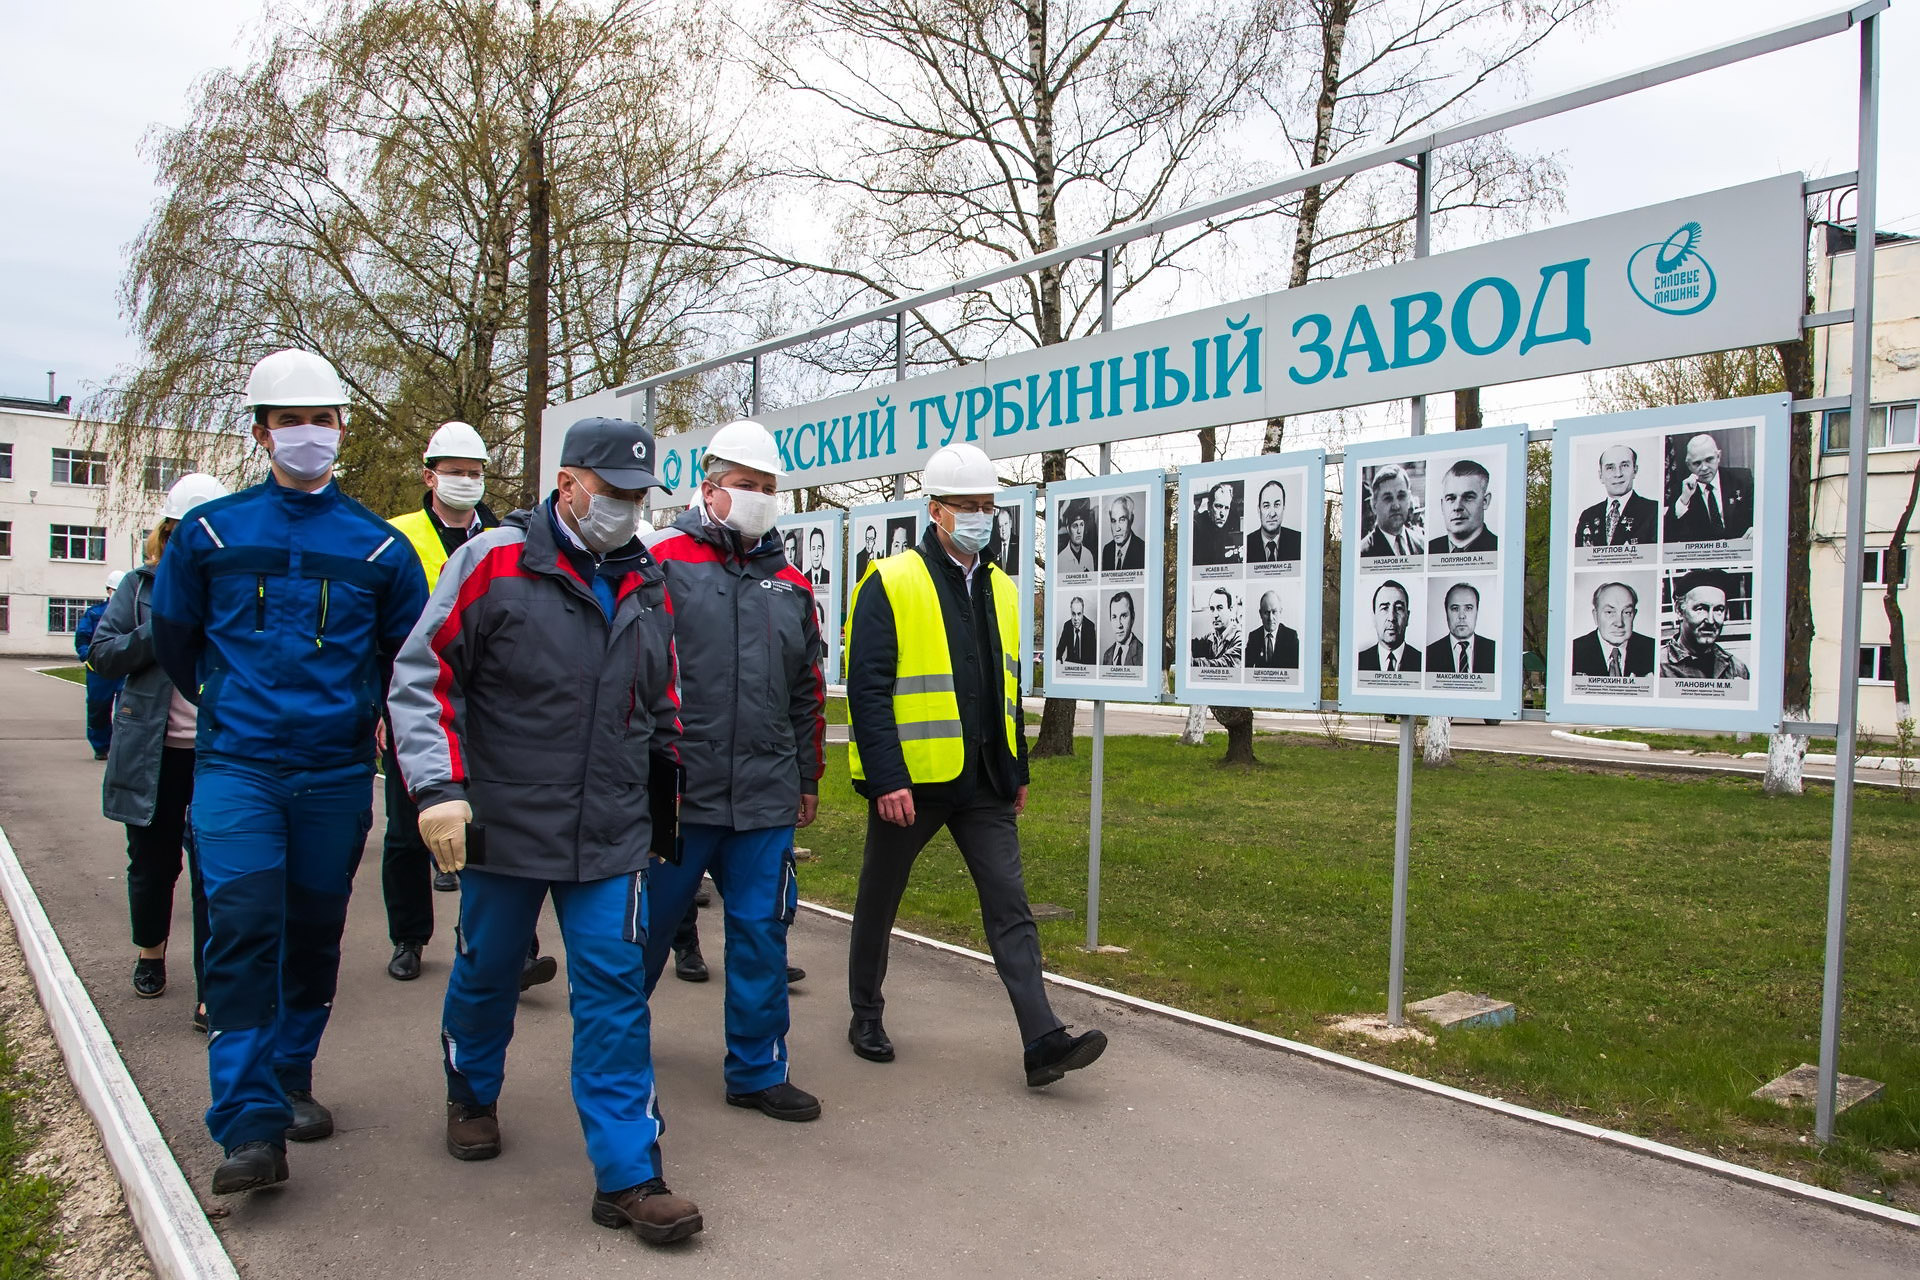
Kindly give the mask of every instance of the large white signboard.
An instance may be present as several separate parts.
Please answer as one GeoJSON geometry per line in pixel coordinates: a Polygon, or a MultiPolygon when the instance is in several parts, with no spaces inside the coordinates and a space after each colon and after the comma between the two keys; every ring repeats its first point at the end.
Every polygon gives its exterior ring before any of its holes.
{"type": "MultiPolygon", "coordinates": [[[[932,451],[956,440],[974,442],[996,458],[1173,432],[1780,341],[1798,337],[1803,304],[1803,203],[1801,175],[1788,175],[1420,259],[762,414],[779,443],[789,482],[815,485],[917,470],[932,451]]],[[[709,430],[661,438],[658,473],[676,488],[697,481],[709,430]]],[[[571,418],[605,410],[605,393],[547,413],[548,453],[571,418]]],[[[641,396],[622,397],[626,416],[640,416],[641,396]]]]}
{"type": "Polygon", "coordinates": [[[1346,451],[1340,699],[1343,710],[1511,718],[1520,711],[1525,535],[1526,427],[1515,426],[1352,445],[1346,451]]]}
{"type": "Polygon", "coordinates": [[[1048,644],[1045,689],[1049,696],[1116,701],[1158,702],[1162,691],[1164,473],[1145,471],[1050,484],[1047,489],[1049,552],[1046,619],[1048,644]]]}
{"type": "Polygon", "coordinates": [[[836,511],[817,511],[784,516],[777,521],[789,562],[808,579],[813,589],[816,614],[827,649],[824,665],[828,684],[844,683],[841,661],[843,609],[846,596],[845,572],[841,549],[842,515],[836,511]]]}
{"type": "Polygon", "coordinates": [[[1548,685],[1550,718],[1601,724],[1769,732],[1778,727],[1782,708],[1789,398],[1776,395],[1556,422],[1548,685]]]}
{"type": "Polygon", "coordinates": [[[1321,698],[1321,615],[1324,545],[1322,534],[1324,450],[1236,459],[1181,469],[1177,507],[1175,691],[1178,701],[1277,708],[1317,707],[1321,698]]]}

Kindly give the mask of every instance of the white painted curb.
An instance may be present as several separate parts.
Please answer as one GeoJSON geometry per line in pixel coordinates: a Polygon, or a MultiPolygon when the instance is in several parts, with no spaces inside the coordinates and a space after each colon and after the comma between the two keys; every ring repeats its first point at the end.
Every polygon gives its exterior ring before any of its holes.
{"type": "Polygon", "coordinates": [[[12,918],[24,955],[76,1091],[95,1122],[124,1191],[131,1215],[160,1280],[239,1280],[237,1272],[157,1126],[53,928],[4,833],[0,829],[0,893],[12,918]]]}
{"type": "MultiPolygon", "coordinates": [[[[1118,1004],[1300,1056],[1386,1082],[1586,1138],[1630,1149],[1650,1156],[1888,1224],[1920,1230],[1918,1215],[1625,1133],[1591,1125],[1459,1089],[1315,1046],[1265,1033],[1050,972],[1043,973],[1046,981],[1118,1004]]],[[[912,943],[990,965],[994,962],[988,954],[895,928],[893,936],[912,943]]],[[[820,915],[850,924],[851,913],[804,900],[799,905],[820,915]]]]}
{"type": "Polygon", "coordinates": [[[1550,736],[1570,742],[1615,748],[1628,751],[1641,752],[1651,751],[1649,745],[1643,742],[1607,739],[1588,736],[1556,728],[1550,730],[1550,736]]]}

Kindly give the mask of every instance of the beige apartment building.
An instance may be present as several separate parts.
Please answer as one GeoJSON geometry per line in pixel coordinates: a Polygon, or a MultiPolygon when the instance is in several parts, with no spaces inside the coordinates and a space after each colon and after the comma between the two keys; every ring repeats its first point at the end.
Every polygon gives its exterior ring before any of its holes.
{"type": "MultiPolygon", "coordinates": [[[[1859,721],[1862,732],[1891,737],[1895,730],[1889,623],[1883,606],[1888,582],[1897,581],[1907,629],[1907,662],[1911,673],[1920,662],[1920,597],[1912,571],[1920,530],[1910,529],[1903,548],[1891,547],[1891,534],[1910,495],[1920,454],[1920,239],[1882,234],[1876,247],[1874,327],[1866,514],[1866,546],[1861,641],[1855,664],[1861,678],[1859,721]]],[[[1850,413],[1826,413],[1816,428],[1812,514],[1811,606],[1817,629],[1812,651],[1813,721],[1835,719],[1840,668],[1839,619],[1843,590],[1850,413]]],[[[1854,228],[1828,226],[1815,267],[1813,311],[1851,307],[1854,272],[1854,228]]],[[[1846,326],[1815,331],[1815,396],[1848,394],[1852,370],[1852,330],[1846,326]]]]}

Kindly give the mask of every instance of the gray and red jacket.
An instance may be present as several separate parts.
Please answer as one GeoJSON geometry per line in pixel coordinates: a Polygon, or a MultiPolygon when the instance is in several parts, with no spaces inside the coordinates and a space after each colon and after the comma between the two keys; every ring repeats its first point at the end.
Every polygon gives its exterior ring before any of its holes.
{"type": "Polygon", "coordinates": [[[648,549],[668,578],[683,688],[681,759],[687,774],[680,821],[746,830],[793,825],[801,796],[816,794],[823,769],[825,684],[822,668],[824,650],[809,580],[786,560],[780,538],[772,531],[748,549],[732,530],[710,524],[699,509],[690,509],[671,526],[647,537],[648,549]]]}
{"type": "Polygon", "coordinates": [[[465,798],[485,836],[469,843],[469,864],[488,872],[567,882],[589,882],[636,871],[646,864],[652,843],[649,770],[662,762],[670,775],[681,726],[672,611],[659,567],[637,539],[598,563],[565,540],[556,525],[551,497],[533,512],[519,511],[459,548],[445,565],[427,608],[397,657],[388,702],[401,774],[419,807],[465,798]]]}

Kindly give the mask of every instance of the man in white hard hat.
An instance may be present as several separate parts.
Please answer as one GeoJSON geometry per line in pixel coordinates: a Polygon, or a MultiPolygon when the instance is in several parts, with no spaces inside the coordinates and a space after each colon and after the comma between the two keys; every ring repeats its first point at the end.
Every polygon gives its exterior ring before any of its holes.
{"type": "MultiPolygon", "coordinates": [[[[419,508],[392,519],[390,523],[407,537],[420,559],[431,592],[449,556],[473,537],[500,525],[500,519],[483,501],[489,450],[477,430],[463,421],[448,421],[433,433],[423,454],[422,480],[426,488],[419,508]]],[[[390,978],[405,981],[420,977],[422,951],[435,933],[431,891],[454,892],[460,887],[457,874],[437,871],[418,831],[417,813],[399,772],[392,745],[381,733],[386,819],[382,851],[382,886],[393,953],[386,968],[390,978]]],[[[558,971],[555,959],[539,955],[536,936],[523,967],[522,990],[552,980],[558,971]]]]}
{"type": "Polygon", "coordinates": [[[346,392],[332,366],[313,353],[285,349],[260,361],[248,381],[245,404],[254,414],[253,437],[271,456],[271,476],[261,484],[195,507],[173,534],[155,577],[152,618],[156,654],[172,683],[198,706],[192,824],[210,912],[204,990],[209,1028],[210,1132],[226,1153],[211,1179],[214,1194],[227,1194],[270,1185],[288,1177],[285,1142],[323,1139],[334,1131],[332,1114],[312,1096],[313,1065],[335,995],[342,932],[355,871],[371,824],[374,733],[392,660],[425,605],[426,587],[416,554],[385,521],[341,492],[333,468],[344,437],[346,392]]]}
{"type": "Polygon", "coordinates": [[[861,1058],[884,1063],[895,1057],[881,1018],[890,933],[915,857],[942,826],[950,832],[976,885],[990,948],[1018,1019],[1027,1085],[1041,1087],[1097,1060],[1107,1043],[1099,1029],[1072,1036],[1052,1010],[1045,991],[1038,934],[1024,888],[1017,822],[1026,802],[1029,777],[1020,697],[1018,588],[1004,570],[980,557],[991,536],[998,480],[992,462],[978,447],[962,443],[937,450],[921,475],[930,520],[918,545],[906,554],[878,561],[854,589],[847,652],[847,690],[852,739],[849,758],[854,787],[869,800],[867,835],[849,946],[850,1043],[861,1058]]]}
{"type": "MultiPolygon", "coordinates": [[[[114,702],[124,683],[122,679],[111,679],[99,674],[89,666],[85,672],[86,735],[96,760],[103,761],[108,758],[112,735],[114,702]]],[[[87,661],[92,639],[126,571],[116,570],[108,574],[104,583],[106,597],[90,605],[75,625],[74,644],[76,652],[84,665],[87,661]]]]}
{"type": "Polygon", "coordinates": [[[701,501],[647,543],[666,574],[683,687],[681,757],[687,776],[680,809],[681,861],[655,870],[650,892],[647,955],[649,991],[664,972],[670,946],[708,870],[723,901],[726,943],[725,1083],[727,1103],[793,1122],[816,1119],[821,1111],[818,1099],[790,1083],[786,1036],[789,1029],[787,933],[798,903],[793,858],[794,830],[814,821],[824,752],[824,652],[809,578],[787,560],[774,527],[781,467],[775,440],[760,424],[742,419],[719,428],[704,455],[701,501]]]}

